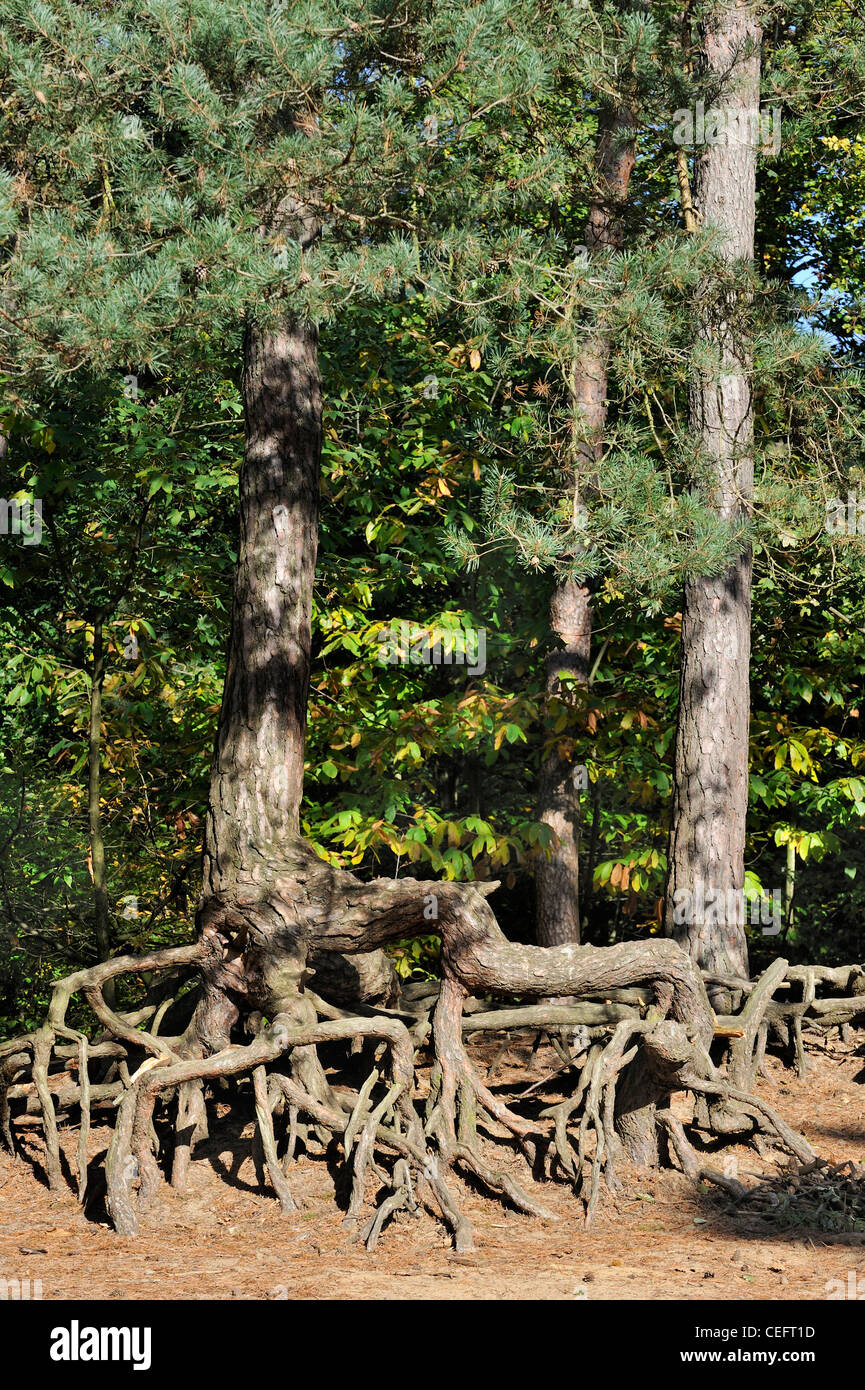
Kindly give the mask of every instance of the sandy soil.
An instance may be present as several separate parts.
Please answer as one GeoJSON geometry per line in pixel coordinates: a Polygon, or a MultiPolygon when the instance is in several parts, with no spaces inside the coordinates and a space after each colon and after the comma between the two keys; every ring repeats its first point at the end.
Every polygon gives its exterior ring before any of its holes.
{"type": "MultiPolygon", "coordinates": [[[[352,1242],[344,1228],[326,1161],[302,1157],[292,1171],[291,1184],[302,1211],[283,1217],[273,1196],[257,1188],[251,1155],[251,1120],[228,1110],[194,1159],[189,1194],[179,1198],[167,1185],[136,1240],[114,1235],[97,1200],[85,1217],[70,1191],[53,1197],[43,1183],[38,1128],[20,1128],[23,1156],[14,1164],[0,1152],[0,1277],[41,1280],[43,1299],[485,1299],[730,1299],[819,1300],[828,1298],[827,1282],[856,1275],[865,1291],[865,1235],[840,1240],[808,1225],[777,1226],[744,1210],[734,1213],[716,1189],[702,1190],[673,1171],[652,1176],[623,1169],[623,1191],[616,1199],[605,1195],[592,1231],[584,1231],[580,1207],[565,1185],[546,1184],[536,1192],[560,1219],[540,1222],[507,1209],[461,1183],[458,1196],[477,1233],[477,1253],[455,1256],[443,1229],[429,1215],[399,1217],[388,1226],[372,1254],[352,1242]]],[[[772,1058],[773,1088],[761,1081],[759,1090],[830,1160],[865,1164],[865,1034],[851,1044],[810,1045],[814,1072],[803,1082],[772,1058]]],[[[775,1170],[749,1147],[725,1148],[715,1164],[736,1159],[739,1177],[749,1185],[775,1170]]],[[[523,1161],[497,1146],[490,1151],[525,1184],[523,1161]]],[[[105,1151],[110,1131],[97,1125],[92,1136],[93,1160],[105,1151]]],[[[63,1129],[65,1151],[74,1165],[75,1130],[63,1129]]],[[[525,1082],[524,1060],[515,1049],[507,1059],[525,1082]]],[[[540,1053],[537,1061],[552,1068],[557,1059],[540,1053]]],[[[495,1079],[508,1079],[508,1066],[495,1079]]]]}

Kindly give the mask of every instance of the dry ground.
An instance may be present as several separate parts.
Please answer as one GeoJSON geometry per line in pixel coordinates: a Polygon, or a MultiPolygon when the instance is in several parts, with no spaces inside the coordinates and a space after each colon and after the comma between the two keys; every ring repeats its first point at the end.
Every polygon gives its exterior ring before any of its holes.
{"type": "MultiPolygon", "coordinates": [[[[0,1152],[0,1277],[41,1280],[43,1299],[416,1299],[731,1299],[821,1300],[827,1298],[827,1281],[857,1275],[865,1292],[865,1235],[838,1240],[812,1226],[771,1224],[745,1211],[734,1213],[716,1189],[702,1191],[673,1171],[652,1176],[623,1169],[623,1192],[615,1199],[605,1194],[593,1230],[583,1230],[580,1207],[565,1185],[547,1184],[537,1194],[560,1216],[556,1222],[541,1222],[506,1209],[462,1184],[454,1185],[477,1234],[477,1253],[455,1257],[444,1230],[430,1216],[402,1217],[388,1226],[372,1254],[352,1242],[343,1227],[326,1161],[302,1157],[291,1173],[292,1188],[303,1210],[284,1217],[274,1197],[257,1189],[251,1155],[252,1121],[234,1107],[214,1129],[214,1137],[196,1153],[188,1196],[178,1197],[166,1185],[158,1208],[144,1218],[138,1239],[119,1238],[110,1229],[99,1201],[85,1217],[71,1192],[52,1197],[41,1178],[39,1129],[20,1129],[25,1158],[13,1164],[0,1152]]],[[[759,1089],[808,1138],[821,1157],[865,1164],[865,1033],[850,1046],[810,1044],[814,1071],[804,1082],[770,1058],[776,1085],[759,1089]]],[[[739,1177],[748,1184],[775,1170],[747,1147],[727,1148],[712,1161],[736,1158],[739,1177]]],[[[523,1055],[515,1048],[495,1079],[526,1079],[523,1055]]],[[[524,1183],[523,1162],[497,1147],[498,1158],[524,1183]]],[[[110,1132],[97,1124],[92,1135],[93,1157],[105,1151],[110,1132]]],[[[530,1080],[558,1062],[552,1052],[542,1049],[530,1080]]],[[[63,1130],[66,1151],[74,1162],[75,1130],[63,1130]]]]}

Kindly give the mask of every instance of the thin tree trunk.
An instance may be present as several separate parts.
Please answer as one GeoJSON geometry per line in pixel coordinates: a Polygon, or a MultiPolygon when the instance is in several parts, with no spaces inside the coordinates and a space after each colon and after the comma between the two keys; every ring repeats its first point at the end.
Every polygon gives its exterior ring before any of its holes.
{"type": "MultiPolygon", "coordinates": [[[[666,932],[688,950],[699,966],[714,973],[748,977],[748,957],[743,918],[744,858],[748,780],[751,551],[746,548],[724,574],[687,583],[683,606],[680,695],[675,751],[673,800],[665,922],[666,932]]],[[[750,5],[724,0],[707,19],[701,35],[701,64],[730,130],[733,116],[742,112],[737,138],[708,145],[696,156],[694,208],[705,229],[715,231],[718,254],[728,263],[753,260],[757,122],[747,115],[759,111],[761,30],[750,5]]],[[[690,397],[690,419],[713,468],[717,515],[733,525],[751,510],[753,494],[753,429],[749,349],[741,330],[742,306],[717,285],[707,286],[697,306],[697,333],[720,363],[712,379],[693,381],[690,397]]]]}
{"type": "MultiPolygon", "coordinates": [[[[554,837],[549,854],[538,859],[535,875],[536,913],[536,941],[541,947],[580,942],[579,884],[580,792],[575,780],[577,770],[567,751],[555,742],[544,760],[539,781],[538,820],[550,828],[554,837]]],[[[546,687],[548,700],[574,701],[573,687],[562,682],[563,673],[574,677],[580,686],[587,686],[591,628],[590,592],[587,586],[567,582],[557,585],[551,598],[550,627],[562,645],[548,657],[546,687]]]]}
{"type": "MultiPolygon", "coordinates": [[[[91,665],[88,742],[88,811],[90,870],[93,890],[94,924],[97,952],[100,961],[108,961],[111,953],[111,915],[107,887],[104,840],[102,830],[101,805],[101,754],[102,750],[101,729],[102,693],[105,676],[104,635],[104,615],[100,611],[93,619],[93,651],[91,665]]],[[[109,980],[105,993],[106,1000],[111,1008],[114,1002],[114,984],[109,980]]]]}
{"type": "Polygon", "coordinates": [[[795,842],[791,836],[786,845],[786,858],[784,892],[784,912],[785,934],[790,931],[793,924],[793,912],[796,876],[796,851],[795,842]]]}
{"type": "MultiPolygon", "coordinates": [[[[580,792],[569,750],[555,742],[544,760],[539,781],[538,819],[554,832],[550,858],[540,858],[536,871],[536,941],[545,946],[580,942],[579,878],[580,792]]],[[[635,160],[632,113],[624,109],[601,114],[596,160],[598,194],[591,207],[586,229],[586,244],[589,254],[623,245],[622,213],[635,160]]],[[[589,338],[574,368],[571,385],[575,432],[575,525],[579,518],[580,493],[591,480],[602,446],[607,414],[607,372],[611,343],[601,331],[589,338]]],[[[576,693],[573,684],[560,679],[565,672],[584,688],[588,685],[592,621],[590,586],[566,580],[555,587],[550,603],[550,628],[560,643],[547,660],[547,701],[573,702],[576,693]]]]}

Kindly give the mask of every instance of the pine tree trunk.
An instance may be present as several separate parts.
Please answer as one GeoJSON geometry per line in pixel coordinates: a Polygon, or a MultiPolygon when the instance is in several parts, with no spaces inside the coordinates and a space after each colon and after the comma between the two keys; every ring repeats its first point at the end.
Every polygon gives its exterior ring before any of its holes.
{"type": "Polygon", "coordinates": [[[204,875],[205,893],[224,895],[270,881],[287,839],[298,834],[303,781],[307,698],[309,693],[312,597],[318,541],[321,435],[321,392],[315,327],[290,321],[276,331],[247,328],[244,347],[245,454],[240,477],[240,535],[228,662],[215,750],[206,827],[204,875]]]}
{"type": "MultiPolygon", "coordinates": [[[[538,820],[550,828],[554,837],[549,859],[541,857],[536,868],[536,942],[548,946],[580,942],[579,882],[580,790],[572,757],[566,744],[555,742],[544,760],[539,781],[538,820]]],[[[634,119],[627,110],[605,112],[600,119],[596,164],[599,194],[591,208],[585,232],[589,255],[605,248],[619,248],[623,242],[622,215],[635,158],[633,138],[629,138],[634,119]]],[[[582,488],[588,487],[601,449],[607,414],[607,370],[611,344],[602,331],[591,335],[573,370],[572,399],[575,422],[575,521],[582,488]]],[[[548,658],[546,688],[548,701],[573,702],[576,692],[572,684],[562,685],[561,672],[569,673],[582,688],[588,685],[592,622],[590,587],[566,581],[556,585],[550,602],[550,627],[560,644],[548,658]]]]}
{"type": "MultiPolygon", "coordinates": [[[[674,782],[665,929],[706,971],[748,977],[748,952],[743,920],[744,858],[748,781],[751,552],[746,548],[726,572],[714,578],[701,578],[686,585],[683,606],[680,695],[675,752],[674,782]]],[[[741,331],[742,304],[736,305],[729,292],[709,284],[697,305],[697,333],[721,360],[720,370],[712,379],[693,382],[690,398],[690,418],[714,469],[715,504],[720,517],[734,523],[751,508],[753,495],[753,432],[749,350],[741,331]]],[[[756,141],[747,120],[737,123],[738,139],[706,146],[696,158],[694,204],[705,229],[715,230],[717,251],[726,262],[751,261],[754,248],[756,141]]],[[[725,111],[729,130],[732,112],[757,112],[760,93],[760,28],[749,6],[724,2],[707,22],[702,37],[702,63],[711,84],[723,89],[715,104],[725,111]]]]}

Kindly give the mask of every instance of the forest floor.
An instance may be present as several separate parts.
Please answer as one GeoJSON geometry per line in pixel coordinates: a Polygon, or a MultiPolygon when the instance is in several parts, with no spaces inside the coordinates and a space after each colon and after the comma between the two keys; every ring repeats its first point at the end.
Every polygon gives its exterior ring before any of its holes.
{"type": "MultiPolygon", "coordinates": [[[[251,1153],[252,1119],[233,1107],[213,1128],[214,1136],[196,1151],[187,1195],[180,1197],[165,1185],[158,1205],[143,1217],[136,1239],[115,1236],[97,1199],[84,1216],[71,1191],[53,1197],[43,1183],[39,1127],[18,1126],[24,1158],[14,1163],[0,1150],[0,1277],[41,1280],[43,1299],[465,1299],[827,1299],[834,1279],[848,1285],[851,1270],[865,1284],[865,1235],[832,1238],[799,1210],[794,1196],[782,1220],[768,1221],[746,1206],[736,1212],[720,1190],[695,1185],[673,1170],[653,1175],[622,1168],[622,1191],[614,1198],[602,1187],[602,1202],[591,1231],[583,1230],[581,1207],[564,1184],[532,1185],[522,1160],[490,1142],[489,1153],[559,1216],[555,1223],[526,1217],[458,1181],[452,1185],[476,1232],[476,1253],[453,1255],[446,1231],[428,1215],[401,1216],[388,1225],[370,1254],[344,1231],[326,1160],[302,1156],[289,1177],[301,1211],[283,1216],[274,1197],[257,1189],[251,1153]]],[[[801,1081],[774,1056],[768,1059],[774,1087],[761,1080],[757,1090],[806,1136],[822,1158],[865,1165],[865,1032],[850,1043],[808,1041],[811,1075],[801,1081]]],[[[515,1043],[495,1073],[496,1086],[511,1081],[525,1085],[559,1064],[551,1049],[540,1049],[528,1074],[529,1048],[515,1043]]],[[[750,1186],[779,1172],[745,1145],[724,1148],[709,1161],[725,1172],[735,1158],[738,1178],[750,1186]]],[[[96,1123],[90,1139],[94,1166],[104,1153],[111,1131],[96,1123]]],[[[483,1070],[501,1048],[489,1037],[473,1053],[483,1070]]],[[[65,1153],[74,1169],[76,1129],[62,1126],[65,1153]]]]}

